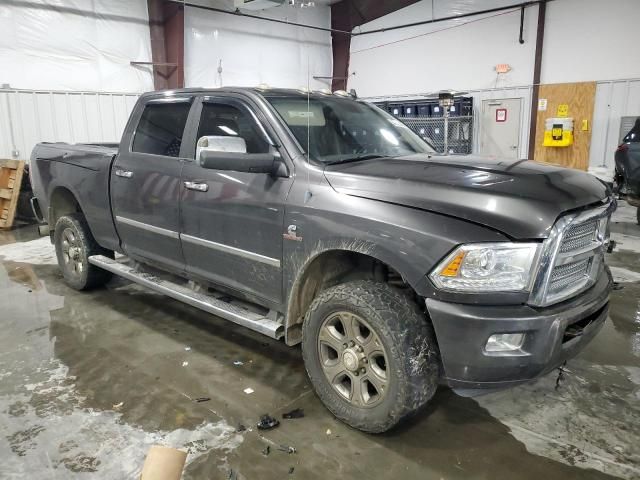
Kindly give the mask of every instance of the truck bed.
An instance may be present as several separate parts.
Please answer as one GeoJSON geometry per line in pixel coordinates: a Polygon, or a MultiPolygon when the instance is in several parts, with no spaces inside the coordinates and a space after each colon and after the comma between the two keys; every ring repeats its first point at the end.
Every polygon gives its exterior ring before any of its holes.
{"type": "Polygon", "coordinates": [[[97,242],[105,248],[114,249],[118,246],[117,236],[110,208],[109,184],[111,165],[118,152],[118,145],[114,143],[69,144],[65,143],[39,143],[34,147],[30,162],[30,173],[33,190],[42,216],[47,220],[51,201],[54,196],[59,199],[66,189],[76,198],[82,207],[85,216],[97,242]]]}

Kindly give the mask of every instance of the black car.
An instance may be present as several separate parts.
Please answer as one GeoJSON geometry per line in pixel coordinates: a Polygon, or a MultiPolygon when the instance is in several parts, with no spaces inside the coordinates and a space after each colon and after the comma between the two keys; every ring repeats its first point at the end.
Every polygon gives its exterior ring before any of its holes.
{"type": "Polygon", "coordinates": [[[638,118],[633,127],[625,136],[622,143],[618,147],[615,153],[615,181],[618,187],[619,194],[626,199],[629,204],[638,208],[637,213],[637,221],[640,226],[640,118],[638,118]]]}

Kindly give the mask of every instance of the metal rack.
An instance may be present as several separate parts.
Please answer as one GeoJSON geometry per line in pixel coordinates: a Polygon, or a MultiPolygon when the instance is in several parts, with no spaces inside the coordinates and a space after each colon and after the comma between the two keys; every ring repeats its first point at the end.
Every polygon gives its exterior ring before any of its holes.
{"type": "Polygon", "coordinates": [[[423,138],[429,141],[440,154],[472,154],[473,136],[473,99],[469,97],[454,96],[448,91],[441,91],[437,100],[432,98],[416,99],[403,102],[395,100],[396,101],[375,102],[378,106],[389,112],[423,138]]]}
{"type": "MultiPolygon", "coordinates": [[[[400,116],[396,117],[417,134],[432,144],[439,153],[445,153],[445,117],[410,117],[400,116]]],[[[473,116],[449,116],[448,121],[447,146],[450,154],[468,154],[472,153],[473,120],[473,116]]]]}

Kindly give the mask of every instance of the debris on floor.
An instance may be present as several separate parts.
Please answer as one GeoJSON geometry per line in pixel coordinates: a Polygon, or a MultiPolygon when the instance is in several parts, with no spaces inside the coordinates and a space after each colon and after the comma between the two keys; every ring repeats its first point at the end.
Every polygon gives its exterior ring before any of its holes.
{"type": "Polygon", "coordinates": [[[283,413],[282,417],[284,418],[282,419],[293,419],[302,418],[305,416],[304,411],[303,409],[297,408],[289,412],[283,413]]]}
{"type": "Polygon", "coordinates": [[[267,414],[265,414],[261,416],[260,420],[257,425],[257,428],[261,430],[267,430],[272,429],[278,426],[280,422],[275,418],[267,414]]]}
{"type": "Polygon", "coordinates": [[[236,429],[236,432],[239,433],[247,430],[246,426],[240,423],[240,425],[239,423],[236,429]]]}
{"type": "Polygon", "coordinates": [[[244,362],[237,360],[232,363],[236,366],[240,366],[244,365],[244,362]]]}
{"type": "Polygon", "coordinates": [[[329,429],[328,430],[327,428],[326,435],[331,435],[332,433],[333,432],[329,429]]]}
{"type": "Polygon", "coordinates": [[[188,346],[183,349],[186,351],[190,351],[191,349],[192,348],[188,346]]]}
{"type": "Polygon", "coordinates": [[[265,456],[268,456],[270,453],[270,447],[268,444],[262,451],[261,453],[265,456]]]}
{"type": "Polygon", "coordinates": [[[210,397],[199,397],[194,400],[194,401],[198,403],[206,402],[211,400],[210,397]]]}
{"type": "Polygon", "coordinates": [[[560,387],[560,383],[563,378],[563,374],[569,371],[565,369],[567,362],[565,361],[562,365],[557,368],[558,372],[558,376],[556,380],[555,386],[555,390],[556,390],[560,387]]]}
{"type": "Polygon", "coordinates": [[[187,361],[183,361],[182,364],[183,367],[185,367],[189,365],[189,362],[187,361]]]}
{"type": "Polygon", "coordinates": [[[124,402],[120,402],[111,406],[115,410],[119,410],[124,404],[124,402]]]}
{"type": "Polygon", "coordinates": [[[288,472],[290,475],[294,473],[295,468],[294,467],[290,467],[288,472]]]}
{"type": "Polygon", "coordinates": [[[254,393],[254,390],[252,388],[248,387],[243,390],[245,394],[250,394],[254,393]]]}
{"type": "Polygon", "coordinates": [[[297,451],[295,447],[287,445],[280,445],[277,449],[286,453],[291,454],[297,453],[297,451]]]}

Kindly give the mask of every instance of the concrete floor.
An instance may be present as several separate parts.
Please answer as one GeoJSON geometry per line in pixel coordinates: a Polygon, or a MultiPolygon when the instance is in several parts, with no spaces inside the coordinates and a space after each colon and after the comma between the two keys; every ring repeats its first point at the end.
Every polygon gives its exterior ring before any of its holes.
{"type": "Polygon", "coordinates": [[[570,371],[556,391],[554,374],[528,385],[471,399],[460,397],[441,387],[428,409],[408,425],[382,436],[366,435],[346,427],[331,416],[314,395],[305,374],[299,351],[118,279],[103,289],[81,294],[63,285],[48,239],[37,239],[32,226],[0,235],[0,479],[112,479],[137,478],[149,446],[160,443],[189,450],[184,479],[213,479],[354,478],[362,473],[366,478],[439,479],[640,478],[640,227],[635,224],[635,211],[623,203],[616,216],[612,234],[620,246],[608,259],[621,288],[612,293],[610,320],[593,343],[567,366],[570,371]],[[277,415],[297,407],[305,409],[306,418],[282,421],[281,427],[263,434],[253,427],[261,413],[277,415]],[[279,444],[294,445],[298,453],[288,454],[278,450],[279,444]],[[268,457],[261,453],[268,444],[272,448],[268,457]],[[197,397],[210,397],[210,401],[195,403],[197,397]],[[238,423],[249,428],[238,433],[238,423]]]}

